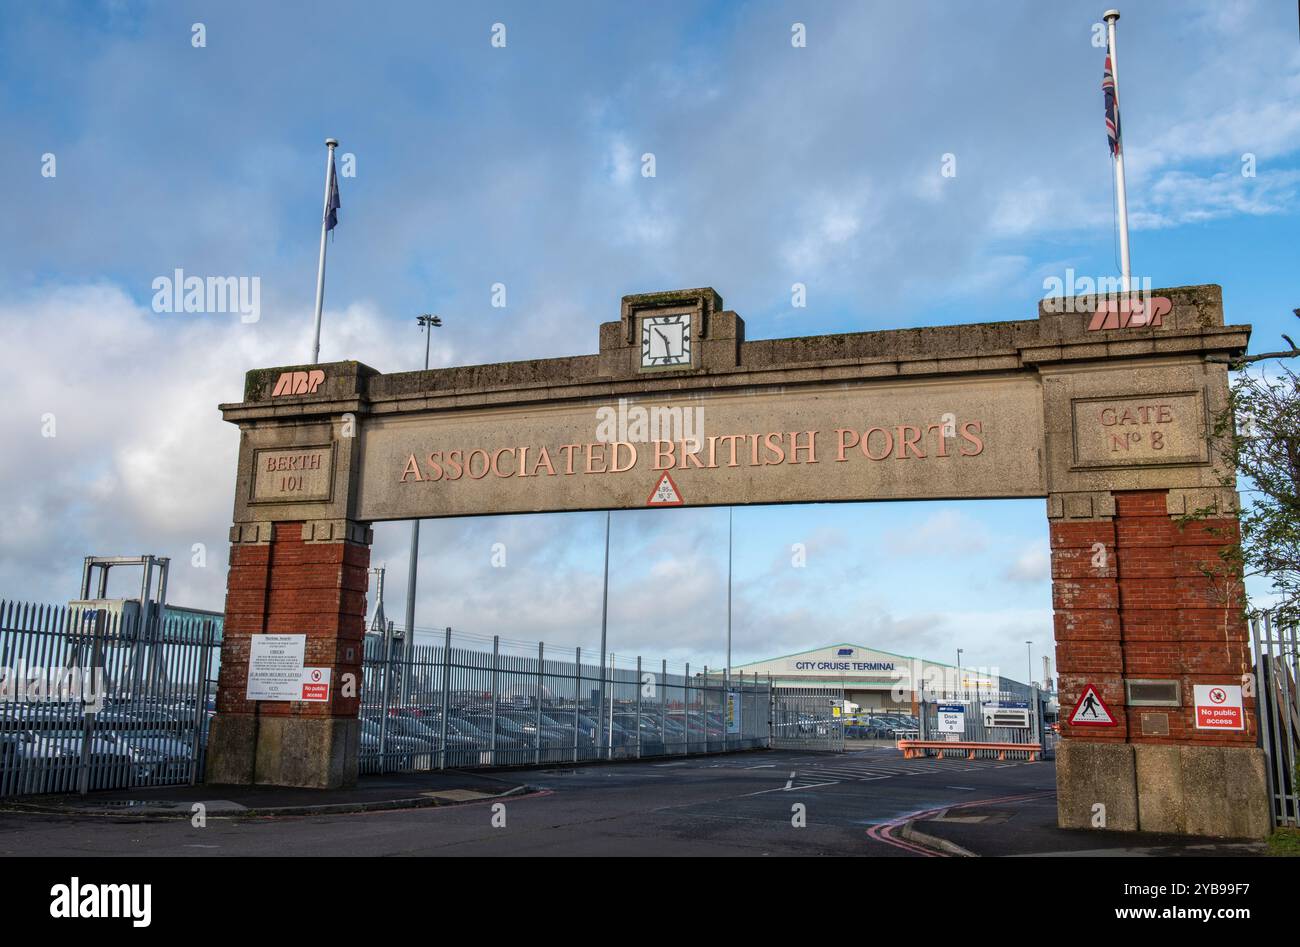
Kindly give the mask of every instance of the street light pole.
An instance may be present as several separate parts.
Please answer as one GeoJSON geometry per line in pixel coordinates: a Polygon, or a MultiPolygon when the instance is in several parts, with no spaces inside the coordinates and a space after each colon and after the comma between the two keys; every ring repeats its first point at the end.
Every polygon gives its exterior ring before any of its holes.
{"type": "Polygon", "coordinates": [[[1026,641],[1027,649],[1027,665],[1028,675],[1026,683],[1028,685],[1032,684],[1032,641],[1026,641]]]}
{"type": "Polygon", "coordinates": [[[725,684],[729,691],[731,669],[732,651],[732,567],[733,545],[733,508],[729,506],[728,562],[727,629],[727,640],[725,684]]]}
{"type": "MultiPolygon", "coordinates": [[[[405,620],[406,628],[404,643],[404,657],[409,657],[414,640],[415,603],[417,580],[420,519],[412,519],[405,620]]],[[[424,367],[427,372],[429,366],[431,329],[442,325],[440,317],[432,314],[422,314],[417,319],[417,323],[426,336],[426,347],[424,367]]]]}
{"type": "Polygon", "coordinates": [[[956,650],[957,656],[957,664],[956,669],[957,675],[957,679],[954,683],[954,697],[962,677],[962,669],[961,664],[963,649],[959,648],[956,650]]]}
{"type": "MultiPolygon", "coordinates": [[[[600,683],[599,687],[598,728],[604,730],[604,714],[606,698],[606,664],[609,570],[610,532],[611,527],[612,511],[607,510],[607,516],[605,536],[604,568],[600,656],[600,683]]],[[[601,740],[603,733],[597,732],[597,754],[604,740],[601,740]]],[[[612,726],[610,738],[612,744],[612,726]]]]}

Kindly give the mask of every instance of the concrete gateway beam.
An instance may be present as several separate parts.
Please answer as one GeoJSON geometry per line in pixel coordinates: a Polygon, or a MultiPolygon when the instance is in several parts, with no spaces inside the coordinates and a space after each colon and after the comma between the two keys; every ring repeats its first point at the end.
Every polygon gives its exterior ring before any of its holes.
{"type": "Polygon", "coordinates": [[[1178,302],[1160,327],[1089,331],[1090,310],[1042,315],[1033,320],[744,342],[743,321],[710,289],[625,297],[621,321],[600,326],[601,354],[383,375],[355,362],[316,367],[325,375],[314,392],[277,394],[303,367],[251,371],[243,403],[223,406],[223,414],[246,432],[242,471],[235,521],[262,520],[255,507],[272,504],[276,513],[368,521],[495,513],[642,507],[665,470],[689,505],[935,498],[1040,496],[1112,486],[1111,479],[1083,476],[1082,468],[1194,462],[1165,485],[1183,489],[1218,485],[1192,451],[1225,370],[1204,357],[1244,351],[1249,327],[1224,327],[1217,287],[1160,291],[1178,302]],[[1123,417],[1124,398],[1168,393],[1175,376],[1187,379],[1163,422],[1130,424],[1123,434],[1170,433],[1178,454],[1127,439],[1122,455],[1113,449],[1109,407],[1123,417]],[[648,330],[660,346],[666,336],[645,322],[675,316],[689,355],[681,366],[645,365],[642,338],[648,330]],[[290,448],[317,450],[322,470],[311,478],[278,477],[286,425],[293,421],[290,448]],[[1081,455],[1053,468],[1045,448],[1049,435],[1068,432],[1081,455]],[[1078,421],[1059,409],[1090,387],[1100,392],[1078,421]],[[1062,386],[1058,383],[1097,361],[1116,374],[1062,386]]]}
{"type": "MultiPolygon", "coordinates": [[[[1182,807],[1143,805],[1143,785],[1177,786],[1184,801],[1200,792],[1198,761],[1166,751],[1171,746],[1254,756],[1253,729],[1240,734],[1198,732],[1189,706],[1130,719],[1124,711],[1125,676],[1177,678],[1188,696],[1194,683],[1234,682],[1249,669],[1244,625],[1197,583],[1207,538],[1176,529],[1172,516],[1211,506],[1232,529],[1238,501],[1207,433],[1227,401],[1227,359],[1246,350],[1250,327],[1224,325],[1220,289],[1211,285],[1155,290],[1149,298],[1078,297],[1044,301],[1036,319],[745,342],[743,321],[709,288],[623,297],[618,320],[599,325],[599,354],[390,374],[353,362],[260,369],[248,373],[243,402],[222,405],[223,416],[241,429],[222,681],[211,756],[213,779],[330,786],[355,777],[357,700],[340,694],[329,705],[257,704],[242,699],[249,636],[274,631],[307,631],[312,662],[359,675],[370,523],[413,518],[553,511],[903,499],[1045,497],[1052,530],[1054,598],[1063,705],[1090,683],[1120,717],[1111,731],[1069,730],[1061,762],[1061,823],[1083,824],[1107,792],[1118,825],[1177,831],[1204,830],[1182,807]],[[1207,651],[1196,642],[1211,636],[1226,646],[1207,651]]],[[[1245,811],[1267,819],[1262,778],[1245,811]]]]}

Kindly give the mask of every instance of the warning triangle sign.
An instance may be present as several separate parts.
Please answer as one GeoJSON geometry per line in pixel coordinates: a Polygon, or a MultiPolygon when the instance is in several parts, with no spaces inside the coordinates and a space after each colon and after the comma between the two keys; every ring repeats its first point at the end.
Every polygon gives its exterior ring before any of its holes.
{"type": "Polygon", "coordinates": [[[647,506],[666,505],[682,505],[684,501],[680,492],[669,474],[665,471],[647,501],[647,506]]]}
{"type": "Polygon", "coordinates": [[[1095,686],[1089,682],[1084,689],[1070,716],[1068,721],[1071,726],[1093,726],[1110,727],[1117,726],[1117,722],[1102,700],[1095,686]]]}

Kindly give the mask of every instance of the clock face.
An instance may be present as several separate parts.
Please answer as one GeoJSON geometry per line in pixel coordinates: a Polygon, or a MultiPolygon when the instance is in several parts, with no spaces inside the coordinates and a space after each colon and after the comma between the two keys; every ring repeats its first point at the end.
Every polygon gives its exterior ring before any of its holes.
{"type": "Polygon", "coordinates": [[[691,366],[690,314],[684,313],[675,315],[644,317],[641,324],[641,367],[691,366]]]}

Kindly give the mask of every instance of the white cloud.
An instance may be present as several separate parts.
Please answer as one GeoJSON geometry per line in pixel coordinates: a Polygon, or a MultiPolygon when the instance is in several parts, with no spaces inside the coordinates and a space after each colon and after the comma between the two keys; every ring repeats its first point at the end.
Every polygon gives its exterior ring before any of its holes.
{"type": "MultiPolygon", "coordinates": [[[[82,556],[150,553],[173,556],[172,601],[216,608],[223,598],[225,549],[232,508],[239,431],[222,420],[215,406],[242,398],[243,374],[249,367],[301,362],[310,337],[311,313],[305,309],[245,326],[236,315],[157,314],[135,303],[117,286],[102,284],[52,287],[0,305],[0,347],[8,359],[9,389],[0,419],[0,436],[11,448],[0,456],[0,493],[6,497],[7,530],[0,532],[0,565],[7,576],[20,576],[23,595],[57,602],[74,596],[82,556]],[[199,541],[208,547],[208,568],[190,568],[190,547],[199,541]],[[45,416],[53,415],[55,437],[42,437],[45,416]]],[[[391,364],[397,360],[372,308],[358,304],[342,312],[326,310],[325,352],[345,350],[391,364]]]]}
{"type": "Polygon", "coordinates": [[[1044,584],[1050,581],[1050,551],[1046,542],[1038,542],[1023,550],[1005,572],[1004,577],[1013,582],[1024,583],[1044,584]]]}
{"type": "Polygon", "coordinates": [[[1237,170],[1205,176],[1185,171],[1169,171],[1151,183],[1147,191],[1146,209],[1131,215],[1130,222],[1134,229],[1152,229],[1204,222],[1234,215],[1265,215],[1286,213],[1296,206],[1300,185],[1300,171],[1274,171],[1251,178],[1244,177],[1237,170]]]}
{"type": "Polygon", "coordinates": [[[934,557],[958,556],[978,552],[987,546],[987,537],[980,523],[954,509],[946,508],[930,514],[913,528],[889,530],[882,539],[882,547],[892,554],[929,556],[934,557]]]}

